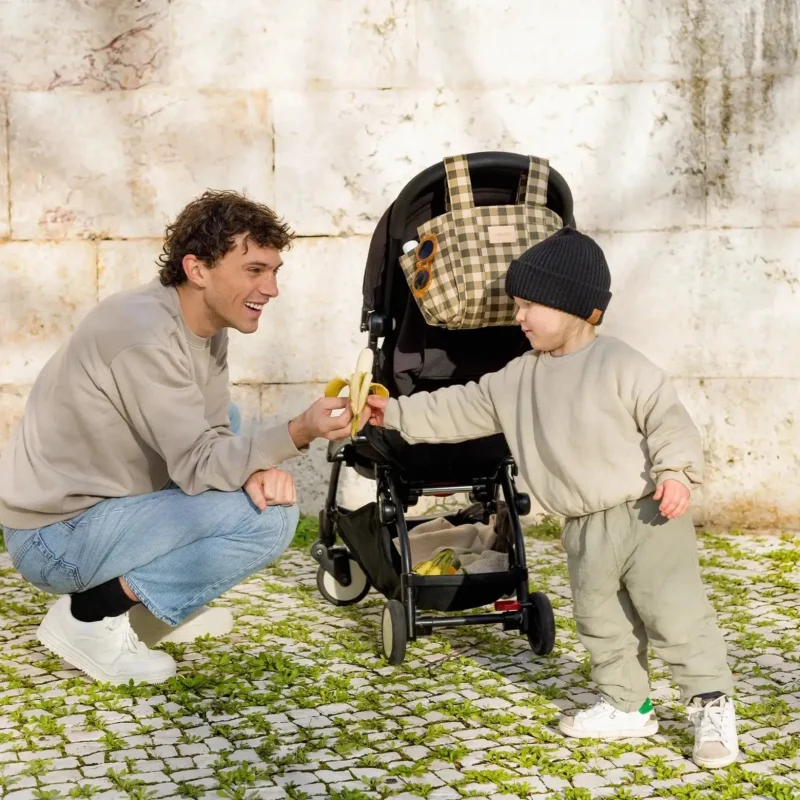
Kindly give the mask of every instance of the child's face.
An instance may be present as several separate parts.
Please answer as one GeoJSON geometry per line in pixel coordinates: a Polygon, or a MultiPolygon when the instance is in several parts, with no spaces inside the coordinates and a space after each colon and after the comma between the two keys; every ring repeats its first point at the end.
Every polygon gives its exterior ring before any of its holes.
{"type": "Polygon", "coordinates": [[[534,349],[543,352],[548,352],[562,348],[580,320],[560,310],[545,306],[520,298],[514,298],[517,308],[516,319],[534,349]]]}

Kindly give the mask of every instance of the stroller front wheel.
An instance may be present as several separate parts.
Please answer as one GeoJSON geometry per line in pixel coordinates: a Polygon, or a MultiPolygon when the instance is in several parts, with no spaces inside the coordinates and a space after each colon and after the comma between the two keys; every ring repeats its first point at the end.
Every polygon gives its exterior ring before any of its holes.
{"type": "Polygon", "coordinates": [[[550,654],[554,648],[556,635],[554,613],[549,599],[543,592],[535,592],[529,598],[531,606],[526,612],[527,619],[526,630],[528,641],[534,653],[541,656],[550,654]]]}
{"type": "Polygon", "coordinates": [[[316,581],[318,590],[325,600],[335,606],[347,606],[359,603],[368,593],[370,589],[369,581],[360,566],[354,559],[349,558],[349,567],[351,579],[350,584],[346,586],[339,583],[333,575],[322,566],[318,568],[316,581]]]}
{"type": "Polygon", "coordinates": [[[404,606],[400,601],[392,599],[387,601],[383,609],[381,629],[381,643],[383,652],[390,665],[398,665],[403,662],[405,656],[407,641],[406,616],[404,606]]]}

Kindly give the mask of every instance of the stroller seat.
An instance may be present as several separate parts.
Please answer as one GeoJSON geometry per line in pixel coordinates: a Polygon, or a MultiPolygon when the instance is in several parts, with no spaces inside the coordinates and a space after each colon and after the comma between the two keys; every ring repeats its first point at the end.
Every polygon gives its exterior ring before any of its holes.
{"type": "MultiPolygon", "coordinates": [[[[544,593],[530,592],[520,517],[530,513],[530,499],[515,487],[516,467],[503,434],[458,443],[409,445],[398,432],[367,426],[359,435],[329,448],[328,459],[332,466],[326,504],[320,513],[320,536],[310,550],[319,564],[317,585],[321,595],[336,606],[357,603],[373,588],[386,597],[381,627],[382,651],[391,665],[404,660],[407,643],[440,627],[473,624],[501,624],[505,630],[521,630],[537,655],[551,653],[556,638],[552,606],[544,593]],[[504,528],[497,540],[506,544],[509,568],[501,572],[433,576],[416,574],[411,560],[410,533],[429,516],[407,517],[407,511],[426,495],[445,496],[467,492],[474,504],[457,518],[463,522],[502,520],[504,528]],[[376,483],[376,500],[354,511],[338,505],[337,494],[341,471],[345,466],[376,483]],[[446,616],[420,615],[418,611],[460,611],[480,608],[494,602],[495,612],[446,616]]],[[[404,243],[417,238],[420,226],[446,212],[448,196],[444,165],[440,161],[413,178],[384,213],[371,239],[364,279],[361,330],[368,335],[368,346],[375,351],[374,378],[395,397],[476,381],[531,349],[518,325],[498,325],[458,331],[427,323],[399,263],[404,243]]],[[[475,206],[514,205],[532,162],[528,156],[502,152],[485,152],[466,155],[475,206]]],[[[574,225],[571,193],[564,179],[551,166],[547,180],[547,207],[565,225],[574,225]]]]}
{"type": "Polygon", "coordinates": [[[368,425],[352,447],[353,467],[358,474],[368,479],[374,479],[374,465],[381,462],[394,468],[401,479],[413,485],[428,486],[469,486],[496,473],[497,465],[510,456],[505,437],[500,434],[459,443],[447,444],[408,444],[398,432],[368,425]]]}

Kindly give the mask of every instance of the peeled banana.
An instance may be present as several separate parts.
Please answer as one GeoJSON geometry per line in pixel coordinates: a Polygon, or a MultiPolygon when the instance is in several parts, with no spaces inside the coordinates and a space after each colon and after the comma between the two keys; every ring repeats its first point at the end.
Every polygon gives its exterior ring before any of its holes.
{"type": "Polygon", "coordinates": [[[359,417],[366,406],[368,395],[375,394],[385,398],[389,398],[389,392],[383,385],[372,382],[373,373],[374,353],[369,347],[360,352],[355,370],[348,379],[337,377],[332,379],[326,387],[324,393],[326,397],[337,397],[345,387],[349,386],[350,407],[353,414],[353,419],[351,429],[351,436],[355,436],[359,428],[359,417]]]}
{"type": "Polygon", "coordinates": [[[413,569],[414,572],[421,575],[453,575],[459,573],[460,562],[452,549],[444,549],[428,560],[418,563],[413,569]]]}

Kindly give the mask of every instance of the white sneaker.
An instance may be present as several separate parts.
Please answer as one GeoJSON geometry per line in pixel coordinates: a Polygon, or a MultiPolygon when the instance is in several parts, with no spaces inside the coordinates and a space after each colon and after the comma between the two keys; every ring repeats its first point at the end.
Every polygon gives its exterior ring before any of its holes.
{"type": "Polygon", "coordinates": [[[697,697],[689,707],[689,716],[695,726],[695,739],[692,759],[698,767],[710,769],[721,768],[736,762],[739,752],[734,701],[726,695],[703,704],[697,697]]]}
{"type": "Polygon", "coordinates": [[[659,725],[651,703],[648,699],[639,711],[631,712],[622,712],[602,698],[593,707],[580,711],[572,717],[562,717],[559,723],[559,729],[564,735],[575,738],[616,739],[646,737],[657,733],[659,725]]]}
{"type": "Polygon", "coordinates": [[[172,627],[155,616],[140,602],[129,611],[130,623],[140,640],[150,647],[166,642],[179,643],[188,643],[200,636],[207,635],[214,637],[228,635],[233,628],[233,616],[227,608],[203,606],[196,612],[185,619],[180,625],[172,627]]]}
{"type": "Polygon", "coordinates": [[[101,621],[87,623],[75,619],[71,612],[71,599],[69,595],[62,595],[49,610],[37,630],[38,640],[51,651],[95,680],[116,684],[125,684],[129,681],[149,683],[161,683],[176,675],[176,663],[167,653],[149,650],[138,638],[130,625],[128,614],[105,618],[101,621]]]}

